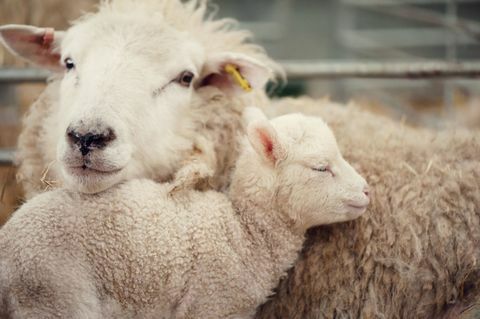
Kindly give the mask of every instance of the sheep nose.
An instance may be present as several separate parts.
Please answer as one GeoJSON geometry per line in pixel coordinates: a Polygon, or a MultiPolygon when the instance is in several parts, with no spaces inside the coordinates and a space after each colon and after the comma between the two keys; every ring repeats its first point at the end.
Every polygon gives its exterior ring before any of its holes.
{"type": "Polygon", "coordinates": [[[78,146],[80,151],[83,156],[87,155],[91,150],[97,149],[101,149],[107,146],[110,142],[114,141],[116,137],[112,129],[110,128],[105,129],[104,132],[99,133],[95,132],[96,133],[89,132],[82,134],[74,130],[69,128],[67,131],[67,137],[70,144],[78,146]]]}

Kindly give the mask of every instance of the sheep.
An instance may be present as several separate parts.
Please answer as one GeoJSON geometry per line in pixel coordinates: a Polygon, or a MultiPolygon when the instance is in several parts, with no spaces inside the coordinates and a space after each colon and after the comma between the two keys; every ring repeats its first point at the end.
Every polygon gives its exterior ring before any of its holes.
{"type": "MultiPolygon", "coordinates": [[[[226,112],[241,112],[246,105],[253,103],[261,107],[266,99],[264,88],[267,81],[283,74],[281,68],[268,57],[260,46],[250,43],[250,32],[232,29],[233,21],[228,19],[213,20],[204,0],[182,2],[178,0],[116,0],[102,2],[97,12],[85,15],[79,19],[65,32],[23,25],[7,25],[0,28],[0,41],[13,53],[55,73],[45,91],[26,116],[18,147],[19,181],[23,184],[27,199],[48,188],[60,186],[87,193],[98,193],[122,181],[142,177],[160,181],[170,181],[173,175],[196,150],[197,136],[210,127],[201,125],[211,120],[204,110],[213,103],[221,103],[226,112]]],[[[209,167],[216,174],[212,182],[223,190],[230,167],[209,167]]],[[[233,164],[237,155],[224,153],[225,157],[210,159],[218,154],[204,154],[211,164],[233,164]]]]}
{"type": "Polygon", "coordinates": [[[174,197],[169,195],[170,183],[161,184],[145,179],[134,179],[115,186],[99,194],[86,194],[60,189],[38,195],[22,206],[0,231],[0,295],[1,315],[11,318],[252,318],[257,306],[266,300],[282,275],[294,262],[303,243],[305,230],[314,225],[342,222],[357,218],[365,212],[369,199],[366,182],[341,156],[333,134],[321,119],[292,113],[269,121],[257,110],[247,109],[248,118],[254,119],[247,128],[248,141],[244,143],[234,171],[228,195],[214,191],[183,190],[174,197]]]}
{"type": "Polygon", "coordinates": [[[308,233],[304,250],[295,266],[281,283],[272,299],[258,310],[257,318],[460,318],[461,312],[465,318],[477,318],[479,313],[480,285],[480,136],[478,131],[452,130],[439,132],[410,128],[391,120],[361,111],[354,104],[346,108],[326,100],[315,101],[307,98],[280,100],[267,110],[270,116],[302,111],[307,114],[321,116],[336,134],[340,148],[346,159],[369,181],[372,201],[366,214],[361,218],[352,222],[313,229],[308,233]]]}

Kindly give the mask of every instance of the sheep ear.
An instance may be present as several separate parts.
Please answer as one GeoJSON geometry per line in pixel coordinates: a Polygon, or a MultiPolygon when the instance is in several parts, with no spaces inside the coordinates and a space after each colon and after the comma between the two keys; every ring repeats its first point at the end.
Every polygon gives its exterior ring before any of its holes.
{"type": "Polygon", "coordinates": [[[42,28],[26,25],[15,25],[5,25],[0,27],[0,42],[13,54],[42,67],[55,71],[60,71],[63,69],[60,63],[60,55],[57,49],[63,37],[64,32],[56,32],[51,28],[42,28]]]}
{"type": "Polygon", "coordinates": [[[247,136],[250,143],[255,151],[269,164],[273,166],[279,161],[284,158],[285,151],[283,146],[281,144],[276,131],[270,123],[266,120],[256,120],[248,126],[247,131],[247,136]]]}
{"type": "Polygon", "coordinates": [[[224,92],[229,95],[236,95],[246,93],[258,89],[263,89],[265,85],[272,76],[272,71],[262,63],[246,55],[233,53],[223,53],[209,57],[203,68],[200,84],[200,87],[207,86],[215,86],[224,92]]]}

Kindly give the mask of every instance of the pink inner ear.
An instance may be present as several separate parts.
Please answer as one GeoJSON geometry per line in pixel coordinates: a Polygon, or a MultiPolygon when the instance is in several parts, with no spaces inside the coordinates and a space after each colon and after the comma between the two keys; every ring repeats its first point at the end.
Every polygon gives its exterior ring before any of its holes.
{"type": "Polygon", "coordinates": [[[55,32],[53,28],[45,28],[45,32],[42,38],[42,46],[47,49],[51,49],[51,44],[52,44],[54,40],[55,32]]]}
{"type": "Polygon", "coordinates": [[[275,163],[276,159],[273,153],[273,146],[274,148],[273,142],[267,132],[260,128],[256,130],[258,131],[259,137],[264,149],[264,152],[268,159],[275,163]]]}
{"type": "Polygon", "coordinates": [[[229,79],[228,75],[222,72],[223,73],[215,73],[211,74],[204,79],[201,84],[203,86],[214,86],[218,88],[223,91],[227,90],[233,85],[231,80],[229,79]]]}
{"type": "Polygon", "coordinates": [[[11,41],[8,42],[17,43],[27,43],[36,44],[44,47],[48,49],[53,42],[54,38],[54,29],[50,28],[45,28],[45,32],[40,35],[40,34],[21,32],[15,33],[17,32],[6,32],[5,37],[11,41]]]}
{"type": "Polygon", "coordinates": [[[52,45],[55,39],[55,32],[53,28],[45,28],[43,33],[21,32],[7,32],[6,36],[10,41],[14,49],[22,56],[38,64],[56,67],[60,67],[60,54],[52,52],[52,45]]]}
{"type": "Polygon", "coordinates": [[[41,48],[39,52],[40,57],[39,58],[42,63],[53,65],[59,64],[60,56],[60,54],[54,53],[52,51],[52,45],[54,41],[55,32],[53,28],[45,28],[45,32],[42,37],[38,37],[41,39],[41,48]]]}

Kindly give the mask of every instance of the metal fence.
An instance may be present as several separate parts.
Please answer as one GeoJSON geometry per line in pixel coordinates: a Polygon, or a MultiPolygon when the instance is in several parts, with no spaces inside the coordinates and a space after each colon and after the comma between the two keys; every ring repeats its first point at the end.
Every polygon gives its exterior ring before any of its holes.
{"type": "MultiPolygon", "coordinates": [[[[403,78],[416,79],[447,78],[476,78],[480,77],[480,62],[453,62],[433,61],[411,62],[377,62],[321,61],[278,61],[286,73],[288,79],[295,80],[349,78],[403,78]]],[[[0,70],[0,84],[12,84],[34,82],[45,82],[51,73],[37,69],[13,69],[4,68],[0,70]]]]}

